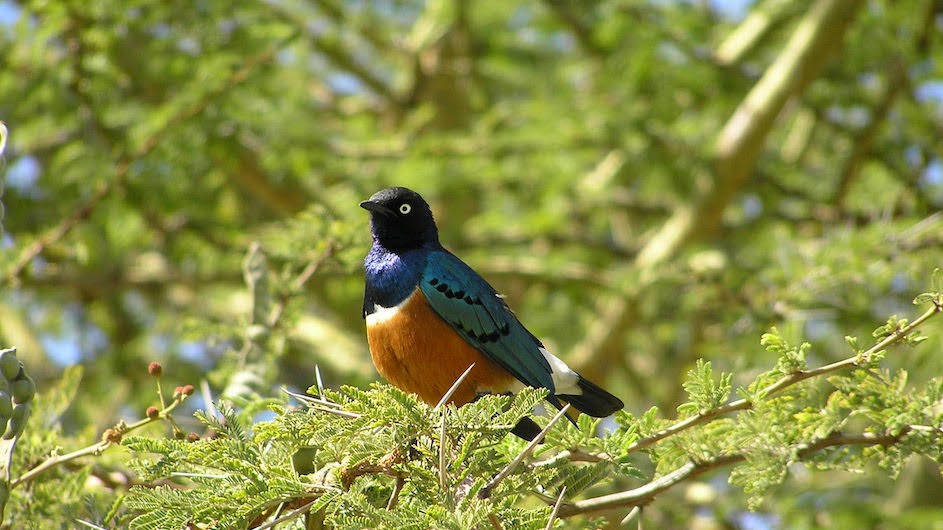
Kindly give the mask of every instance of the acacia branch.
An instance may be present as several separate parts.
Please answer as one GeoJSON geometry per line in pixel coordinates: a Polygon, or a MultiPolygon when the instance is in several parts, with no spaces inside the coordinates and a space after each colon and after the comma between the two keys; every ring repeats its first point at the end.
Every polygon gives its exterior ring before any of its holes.
{"type": "Polygon", "coordinates": [[[735,29],[720,43],[715,53],[715,59],[719,64],[728,65],[733,65],[740,62],[755,49],[772,33],[794,15],[795,9],[801,5],[789,0],[778,0],[761,4],[751,11],[735,29]]]}
{"type": "Polygon", "coordinates": [[[713,235],[718,228],[723,211],[735,194],[748,180],[776,119],[789,99],[802,93],[806,85],[818,74],[828,57],[840,46],[843,35],[861,4],[861,0],[819,0],[802,19],[778,58],[767,70],[726,123],[715,143],[715,174],[709,187],[692,209],[683,209],[674,215],[639,255],[638,264],[643,267],[655,266],[674,254],[678,248],[691,239],[713,235]]]}
{"type": "MultiPolygon", "coordinates": [[[[928,320],[943,311],[943,305],[935,304],[914,321],[898,329],[868,349],[854,356],[826,365],[809,370],[802,370],[785,375],[759,392],[765,398],[777,393],[804,380],[834,372],[841,369],[857,366],[882,350],[901,341],[928,320]]],[[[717,408],[701,412],[678,422],[649,436],[640,439],[628,447],[625,451],[630,452],[643,450],[666,438],[716,418],[733,412],[752,409],[756,405],[753,401],[743,398],[717,408]]]]}
{"type": "Polygon", "coordinates": [[[319,254],[309,261],[307,265],[291,284],[291,291],[280,293],[278,300],[272,310],[265,325],[271,330],[276,329],[281,323],[281,319],[288,304],[291,298],[295,297],[302,294],[305,285],[318,270],[325,261],[332,257],[337,249],[337,244],[335,240],[328,240],[323,250],[319,254]]]}
{"type": "MultiPolygon", "coordinates": [[[[647,505],[659,494],[679,484],[709,471],[741,462],[746,460],[747,454],[738,453],[719,456],[699,462],[689,462],[674,470],[638,488],[621,492],[575,502],[564,506],[559,511],[560,517],[567,517],[609,509],[647,505]]],[[[840,432],[835,432],[824,438],[796,446],[797,459],[801,459],[826,448],[838,446],[868,446],[879,445],[885,447],[892,446],[901,440],[911,430],[908,426],[896,434],[884,433],[866,433],[851,434],[840,432]]]]}
{"type": "Polygon", "coordinates": [[[61,455],[54,454],[36,466],[10,482],[11,489],[31,480],[48,469],[61,465],[86,456],[97,456],[110,447],[120,443],[123,436],[146,425],[162,420],[173,422],[170,413],[175,409],[187,398],[186,394],[180,393],[175,395],[170,404],[160,410],[158,414],[152,417],[144,417],[133,423],[127,424],[122,421],[110,428],[105,430],[100,441],[67,454],[61,455]]]}
{"type": "Polygon", "coordinates": [[[488,499],[496,487],[517,467],[531,454],[538,444],[542,443],[546,434],[559,420],[565,416],[571,406],[568,402],[560,410],[547,424],[538,435],[534,437],[522,451],[506,466],[493,478],[484,486],[478,491],[478,497],[482,499],[488,499]]]}

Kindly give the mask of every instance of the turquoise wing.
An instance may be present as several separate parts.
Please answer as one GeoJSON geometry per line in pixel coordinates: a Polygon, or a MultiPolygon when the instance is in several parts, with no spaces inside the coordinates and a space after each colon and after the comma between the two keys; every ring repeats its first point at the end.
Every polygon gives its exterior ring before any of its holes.
{"type": "Polygon", "coordinates": [[[552,368],[540,350],[543,346],[540,341],[523,326],[490,284],[457,257],[445,250],[433,251],[429,256],[420,283],[420,288],[435,313],[452,326],[465,340],[528,386],[550,389],[553,401],[554,384],[551,376],[552,368]]]}

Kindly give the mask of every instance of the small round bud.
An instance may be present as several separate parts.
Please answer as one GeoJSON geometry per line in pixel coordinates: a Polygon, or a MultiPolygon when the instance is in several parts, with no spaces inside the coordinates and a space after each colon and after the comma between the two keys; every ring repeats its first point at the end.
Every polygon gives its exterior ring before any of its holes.
{"type": "Polygon", "coordinates": [[[186,433],[180,430],[176,429],[175,429],[173,433],[174,434],[174,438],[180,440],[186,438],[186,433]]]}
{"type": "Polygon", "coordinates": [[[102,436],[102,441],[115,444],[120,444],[122,440],[122,435],[120,431],[114,428],[110,428],[105,430],[102,436]]]}
{"type": "Polygon", "coordinates": [[[189,432],[186,437],[187,441],[192,443],[200,440],[200,436],[196,433],[194,432],[189,432]]]}
{"type": "Polygon", "coordinates": [[[182,395],[183,391],[183,387],[182,386],[178,386],[174,388],[173,394],[173,398],[177,398],[182,395]]]}
{"type": "Polygon", "coordinates": [[[158,408],[154,406],[151,406],[146,409],[146,416],[150,419],[155,420],[153,419],[158,419],[160,415],[160,412],[158,408]]]}
{"type": "Polygon", "coordinates": [[[193,394],[195,390],[193,385],[188,384],[181,387],[181,393],[184,395],[189,396],[193,395],[193,394]]]}
{"type": "Polygon", "coordinates": [[[151,376],[156,377],[160,377],[162,374],[162,365],[156,361],[150,363],[148,367],[148,372],[151,376]]]}

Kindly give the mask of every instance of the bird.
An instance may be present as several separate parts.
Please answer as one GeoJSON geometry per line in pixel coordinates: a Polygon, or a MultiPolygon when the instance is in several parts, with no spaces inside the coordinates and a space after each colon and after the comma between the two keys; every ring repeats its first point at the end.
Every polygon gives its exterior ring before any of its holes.
{"type": "MultiPolygon", "coordinates": [[[[365,282],[363,309],[368,345],[373,362],[379,374],[397,388],[416,394],[426,403],[437,404],[463,373],[473,365],[469,373],[449,401],[459,407],[484,395],[516,393],[525,387],[543,388],[549,391],[546,400],[560,410],[567,402],[574,408],[593,417],[606,417],[623,408],[623,401],[580,375],[545,348],[542,342],[521,323],[498,292],[474,270],[440,243],[437,227],[429,204],[416,192],[404,187],[392,187],[379,191],[359,205],[370,213],[372,245],[364,260],[365,282]]],[[[542,430],[531,418],[525,417],[510,431],[522,439],[533,440],[542,430]]]]}

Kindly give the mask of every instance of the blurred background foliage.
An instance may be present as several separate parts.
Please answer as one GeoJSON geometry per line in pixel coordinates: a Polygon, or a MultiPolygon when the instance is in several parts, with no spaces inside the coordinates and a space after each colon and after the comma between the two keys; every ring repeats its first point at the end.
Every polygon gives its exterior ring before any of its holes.
{"type": "MultiPolygon", "coordinates": [[[[364,385],[376,378],[363,337],[360,260],[369,247],[368,219],[356,204],[380,188],[398,184],[416,189],[433,204],[444,243],[490,279],[529,328],[571,364],[620,395],[636,414],[656,405],[670,411],[684,400],[680,380],[700,357],[745,383],[775,362],[757,341],[774,324],[792,341],[811,341],[810,365],[849,357],[844,335],[865,337],[891,314],[911,315],[913,295],[927,289],[930,271],[943,263],[943,6],[942,2],[737,0],[662,1],[334,0],[201,1],[101,0],[95,2],[2,0],[0,4],[0,117],[9,127],[2,199],[5,210],[0,255],[0,346],[15,346],[43,393],[74,363],[86,368],[73,406],[63,414],[67,430],[87,436],[123,418],[138,418],[154,399],[145,366],[155,359],[180,383],[206,381],[210,396],[235,388],[271,395],[280,386],[308,388],[318,364],[326,386],[364,385]],[[267,258],[274,325],[253,335],[253,297],[241,265],[254,241],[267,258]]],[[[758,513],[744,515],[743,495],[719,477],[674,492],[645,512],[656,527],[743,528],[884,528],[883,524],[943,519],[939,474],[925,462],[914,462],[896,483],[845,473],[796,473],[758,513]]],[[[943,333],[935,323],[922,347],[889,356],[890,367],[907,367],[916,383],[943,371],[943,333]]]]}

